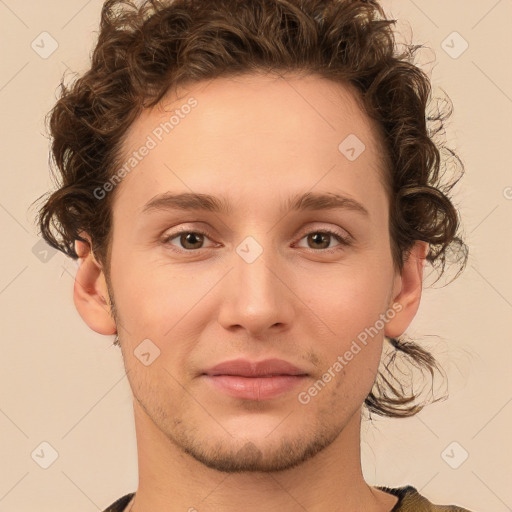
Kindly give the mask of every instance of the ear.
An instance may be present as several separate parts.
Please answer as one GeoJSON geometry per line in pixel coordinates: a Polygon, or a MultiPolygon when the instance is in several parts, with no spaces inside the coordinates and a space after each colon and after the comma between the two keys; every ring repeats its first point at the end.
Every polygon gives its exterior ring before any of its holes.
{"type": "Polygon", "coordinates": [[[392,302],[396,304],[393,308],[397,313],[386,325],[384,332],[385,336],[395,338],[403,334],[410,324],[415,316],[419,307],[422,291],[423,272],[429,247],[428,242],[416,241],[414,245],[411,249],[404,264],[402,272],[395,276],[393,291],[393,300],[392,302]]]}
{"type": "Polygon", "coordinates": [[[110,299],[107,285],[104,273],[101,265],[94,256],[91,249],[92,244],[89,236],[82,232],[80,236],[87,239],[88,243],[83,242],[79,240],[75,240],[75,250],[79,257],[81,262],[76,275],[74,285],[74,303],[80,315],[86,324],[94,331],[106,335],[115,334],[117,331],[114,319],[111,314],[110,299]]]}

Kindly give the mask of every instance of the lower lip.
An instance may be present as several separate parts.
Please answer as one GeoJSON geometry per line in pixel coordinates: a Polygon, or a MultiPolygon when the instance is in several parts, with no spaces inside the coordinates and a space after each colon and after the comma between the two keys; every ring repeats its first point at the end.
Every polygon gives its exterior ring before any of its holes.
{"type": "Polygon", "coordinates": [[[304,381],[307,375],[286,375],[267,377],[247,377],[227,375],[204,375],[211,384],[225,393],[233,397],[250,400],[260,401],[272,398],[289,391],[304,381]]]}

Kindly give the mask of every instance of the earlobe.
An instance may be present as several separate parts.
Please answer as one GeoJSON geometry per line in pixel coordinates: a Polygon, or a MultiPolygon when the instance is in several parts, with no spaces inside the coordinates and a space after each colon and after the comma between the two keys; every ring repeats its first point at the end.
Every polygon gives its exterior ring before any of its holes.
{"type": "Polygon", "coordinates": [[[396,276],[394,284],[392,304],[395,303],[393,309],[399,312],[386,324],[384,334],[388,337],[396,338],[404,333],[414,318],[420,305],[422,290],[423,272],[429,247],[428,242],[416,241],[414,245],[411,249],[404,264],[401,274],[396,276]]]}
{"type": "Polygon", "coordinates": [[[90,238],[82,234],[82,236],[88,239],[90,243],[86,243],[78,240],[75,241],[75,251],[79,256],[81,263],[77,271],[74,284],[74,303],[80,315],[86,324],[93,330],[101,334],[108,335],[115,334],[117,331],[114,319],[112,317],[108,290],[103,270],[90,249],[91,245],[90,238]]]}

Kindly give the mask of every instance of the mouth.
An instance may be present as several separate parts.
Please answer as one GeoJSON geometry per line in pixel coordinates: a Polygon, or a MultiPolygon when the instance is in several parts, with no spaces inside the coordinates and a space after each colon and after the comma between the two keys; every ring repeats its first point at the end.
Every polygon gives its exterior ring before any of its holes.
{"type": "Polygon", "coordinates": [[[277,359],[271,359],[258,362],[253,362],[243,359],[238,359],[221,363],[205,371],[201,376],[214,388],[232,397],[248,400],[261,401],[270,399],[291,391],[305,380],[308,376],[307,372],[283,360],[277,359]]]}

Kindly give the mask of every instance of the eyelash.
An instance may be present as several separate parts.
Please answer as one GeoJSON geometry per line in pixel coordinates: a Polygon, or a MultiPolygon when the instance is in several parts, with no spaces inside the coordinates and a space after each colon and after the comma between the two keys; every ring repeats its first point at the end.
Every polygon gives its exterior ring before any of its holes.
{"type": "MultiPolygon", "coordinates": [[[[343,236],[338,232],[328,228],[323,229],[319,229],[306,232],[302,235],[299,241],[308,235],[313,234],[328,234],[333,236],[338,241],[340,245],[332,248],[324,249],[316,249],[306,248],[307,250],[318,253],[325,253],[329,254],[337,251],[352,244],[351,240],[347,237],[343,236]]],[[[199,230],[181,229],[183,230],[176,231],[168,235],[163,239],[163,243],[169,246],[174,251],[182,253],[192,253],[197,252],[207,248],[191,249],[177,249],[169,243],[172,240],[182,234],[199,234],[207,237],[212,238],[211,234],[206,230],[199,230]]]]}

